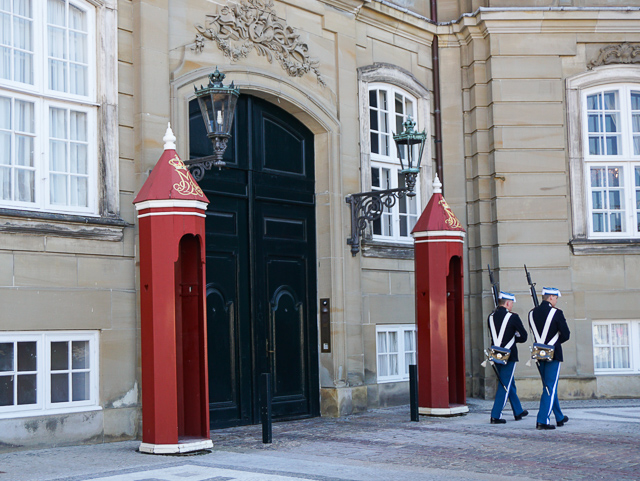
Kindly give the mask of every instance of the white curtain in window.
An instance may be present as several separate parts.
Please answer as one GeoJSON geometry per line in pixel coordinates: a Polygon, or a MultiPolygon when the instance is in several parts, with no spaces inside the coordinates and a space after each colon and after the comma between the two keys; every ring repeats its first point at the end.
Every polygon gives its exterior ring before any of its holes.
{"type": "Polygon", "coordinates": [[[48,24],[47,32],[49,63],[49,88],[56,91],[67,92],[67,66],[66,11],[66,2],[61,0],[48,0],[48,24]]]}
{"type": "Polygon", "coordinates": [[[5,200],[11,200],[11,169],[0,165],[0,199],[5,200]]]}
{"type": "Polygon", "coordinates": [[[611,351],[610,347],[604,347],[610,345],[609,330],[609,325],[594,325],[593,330],[594,354],[594,367],[597,369],[604,369],[611,368],[611,351]]]}
{"type": "Polygon", "coordinates": [[[386,353],[388,352],[387,341],[387,337],[385,332],[380,332],[377,334],[378,338],[378,352],[381,353],[386,353]]]}
{"type": "Polygon", "coordinates": [[[404,340],[405,362],[405,374],[408,374],[410,365],[415,364],[415,331],[404,330],[404,340]]]}
{"type": "Polygon", "coordinates": [[[636,227],[638,232],[640,233],[640,167],[635,167],[635,185],[636,189],[635,194],[636,212],[637,223],[636,227]]]}
{"type": "Polygon", "coordinates": [[[67,12],[65,0],[48,0],[49,81],[49,88],[53,90],[86,96],[88,92],[88,36],[87,13],[70,4],[67,12]]]}
{"type": "Polygon", "coordinates": [[[25,18],[14,17],[14,53],[15,57],[14,68],[14,79],[17,81],[30,84],[33,84],[33,53],[33,45],[32,20],[25,18]]]}
{"type": "Polygon", "coordinates": [[[0,199],[5,200],[11,200],[11,111],[11,98],[0,97],[0,199]]]}
{"type": "Polygon", "coordinates": [[[16,200],[23,202],[35,202],[34,142],[35,125],[34,112],[34,104],[31,102],[16,100],[15,103],[15,143],[16,187],[16,200]]]}
{"type": "Polygon", "coordinates": [[[69,6],[69,22],[71,31],[69,33],[69,57],[71,62],[70,67],[70,92],[79,95],[87,95],[88,78],[88,54],[87,50],[88,44],[86,13],[73,6],[69,6]]]}
{"type": "Polygon", "coordinates": [[[71,196],[70,203],[75,206],[86,206],[88,201],[88,179],[86,176],[88,172],[87,116],[87,114],[83,112],[70,111],[70,124],[71,128],[70,137],[70,173],[72,174],[70,178],[70,192],[71,196]]]}
{"type": "Polygon", "coordinates": [[[626,324],[612,324],[611,329],[611,335],[613,347],[613,367],[623,369],[630,367],[629,350],[629,326],[626,324]]]}
{"type": "Polygon", "coordinates": [[[613,350],[613,369],[628,369],[630,366],[629,351],[629,347],[620,347],[622,348],[615,347],[613,350]]]}
{"type": "Polygon", "coordinates": [[[594,347],[594,367],[597,369],[606,369],[611,368],[611,349],[607,347],[594,347]]]}
{"type": "Polygon", "coordinates": [[[94,99],[88,97],[95,91],[88,83],[95,78],[95,43],[95,14],[93,6],[73,0],[0,0],[0,79],[6,88],[0,99],[0,200],[3,206],[23,208],[25,203],[31,203],[30,208],[45,209],[57,206],[56,210],[85,212],[94,200],[95,180],[89,176],[95,174],[95,154],[95,108],[88,107],[68,95],[82,96],[91,103],[94,99]]]}
{"type": "Polygon", "coordinates": [[[33,20],[31,0],[1,0],[0,5],[0,38],[2,45],[0,49],[0,77],[24,83],[33,84],[33,20]]]}
{"type": "Polygon", "coordinates": [[[58,205],[65,205],[67,202],[67,133],[67,111],[63,109],[51,107],[49,113],[49,128],[50,132],[49,153],[50,185],[50,203],[58,205]]]}
{"type": "Polygon", "coordinates": [[[0,78],[11,79],[11,48],[6,45],[11,45],[11,26],[12,18],[9,12],[10,10],[10,2],[3,0],[0,3],[0,27],[1,25],[0,34],[0,42],[3,46],[0,46],[0,78]]]}
{"type": "Polygon", "coordinates": [[[640,155],[640,92],[636,91],[631,91],[630,96],[630,103],[632,122],[633,144],[633,150],[634,155],[640,155]]]}
{"type": "Polygon", "coordinates": [[[0,177],[1,193],[0,197],[4,200],[16,200],[22,202],[35,202],[34,142],[35,123],[34,116],[34,103],[16,99],[12,104],[12,99],[5,97],[0,97],[0,166],[0,177]]]}
{"type": "Polygon", "coordinates": [[[398,333],[393,331],[389,332],[389,353],[390,351],[389,359],[389,375],[398,375],[398,333]]]}

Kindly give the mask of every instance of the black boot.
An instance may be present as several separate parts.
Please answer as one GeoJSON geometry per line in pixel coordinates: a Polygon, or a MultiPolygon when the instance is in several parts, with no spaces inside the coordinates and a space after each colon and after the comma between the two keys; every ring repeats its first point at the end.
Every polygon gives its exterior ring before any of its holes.
{"type": "Polygon", "coordinates": [[[539,430],[552,430],[556,429],[554,425],[548,424],[536,423],[536,429],[539,430]]]}
{"type": "Polygon", "coordinates": [[[514,419],[517,421],[521,420],[529,414],[530,413],[526,410],[524,410],[521,414],[517,415],[514,415],[514,419]]]}
{"type": "Polygon", "coordinates": [[[504,419],[498,419],[491,417],[490,419],[490,423],[493,424],[505,424],[506,422],[506,420],[504,419]]]}
{"type": "Polygon", "coordinates": [[[561,420],[556,422],[558,427],[562,427],[563,425],[569,421],[569,420],[568,416],[563,416],[565,417],[561,420]]]}

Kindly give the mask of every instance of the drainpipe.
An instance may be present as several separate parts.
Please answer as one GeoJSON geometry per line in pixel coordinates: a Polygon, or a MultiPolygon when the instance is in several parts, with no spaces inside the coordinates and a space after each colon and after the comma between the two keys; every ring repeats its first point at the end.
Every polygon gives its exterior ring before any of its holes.
{"type": "MultiPolygon", "coordinates": [[[[438,36],[434,35],[432,46],[432,64],[433,86],[434,108],[434,130],[435,152],[436,172],[440,180],[444,185],[443,166],[442,135],[441,104],[440,85],[439,62],[439,57],[438,36]]],[[[430,7],[430,15],[433,22],[437,25],[437,0],[431,0],[430,7]]]]}

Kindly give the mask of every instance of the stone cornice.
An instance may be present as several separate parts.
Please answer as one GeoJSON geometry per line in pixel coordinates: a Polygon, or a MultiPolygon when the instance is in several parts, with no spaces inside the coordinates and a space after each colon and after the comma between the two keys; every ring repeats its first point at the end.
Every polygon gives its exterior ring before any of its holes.
{"type": "Polygon", "coordinates": [[[421,19],[397,9],[390,8],[388,5],[377,2],[366,3],[358,12],[357,19],[361,22],[381,30],[410,40],[424,45],[430,47],[432,38],[436,31],[436,25],[430,21],[421,19]]]}
{"type": "Polygon", "coordinates": [[[44,213],[37,212],[17,211],[13,212],[7,209],[0,209],[0,233],[12,234],[65,237],[80,239],[119,242],[123,240],[124,228],[133,226],[119,218],[111,218],[91,217],[44,213]]]}
{"type": "Polygon", "coordinates": [[[319,0],[319,2],[327,5],[342,11],[344,11],[355,15],[361,9],[363,5],[372,1],[373,0],[319,0]]]}
{"type": "Polygon", "coordinates": [[[574,239],[568,244],[571,248],[573,255],[638,255],[640,252],[640,240],[630,239],[574,239]]]}
{"type": "Polygon", "coordinates": [[[640,7],[564,8],[560,7],[496,8],[487,8],[481,7],[473,13],[465,14],[456,20],[445,24],[438,24],[437,35],[456,34],[463,44],[468,42],[469,37],[474,38],[478,35],[470,34],[465,30],[474,29],[481,32],[481,36],[500,33],[507,34],[538,33],[640,33],[640,7]]]}

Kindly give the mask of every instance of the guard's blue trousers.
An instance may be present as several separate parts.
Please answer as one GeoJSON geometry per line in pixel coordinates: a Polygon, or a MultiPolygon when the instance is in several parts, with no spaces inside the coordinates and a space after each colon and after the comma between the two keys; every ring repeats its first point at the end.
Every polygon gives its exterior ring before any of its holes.
{"type": "Polygon", "coordinates": [[[544,385],[537,418],[537,422],[543,424],[550,424],[550,415],[553,410],[556,421],[560,421],[564,419],[564,415],[560,408],[557,392],[557,388],[561,363],[555,359],[550,361],[541,361],[539,364],[541,377],[544,385]]]}
{"type": "Polygon", "coordinates": [[[491,413],[491,417],[497,419],[501,419],[503,410],[508,399],[511,405],[514,415],[520,415],[523,411],[520,401],[518,397],[514,379],[514,373],[516,365],[516,362],[508,362],[504,365],[495,364],[504,388],[499,382],[498,384],[494,404],[491,413]]]}

